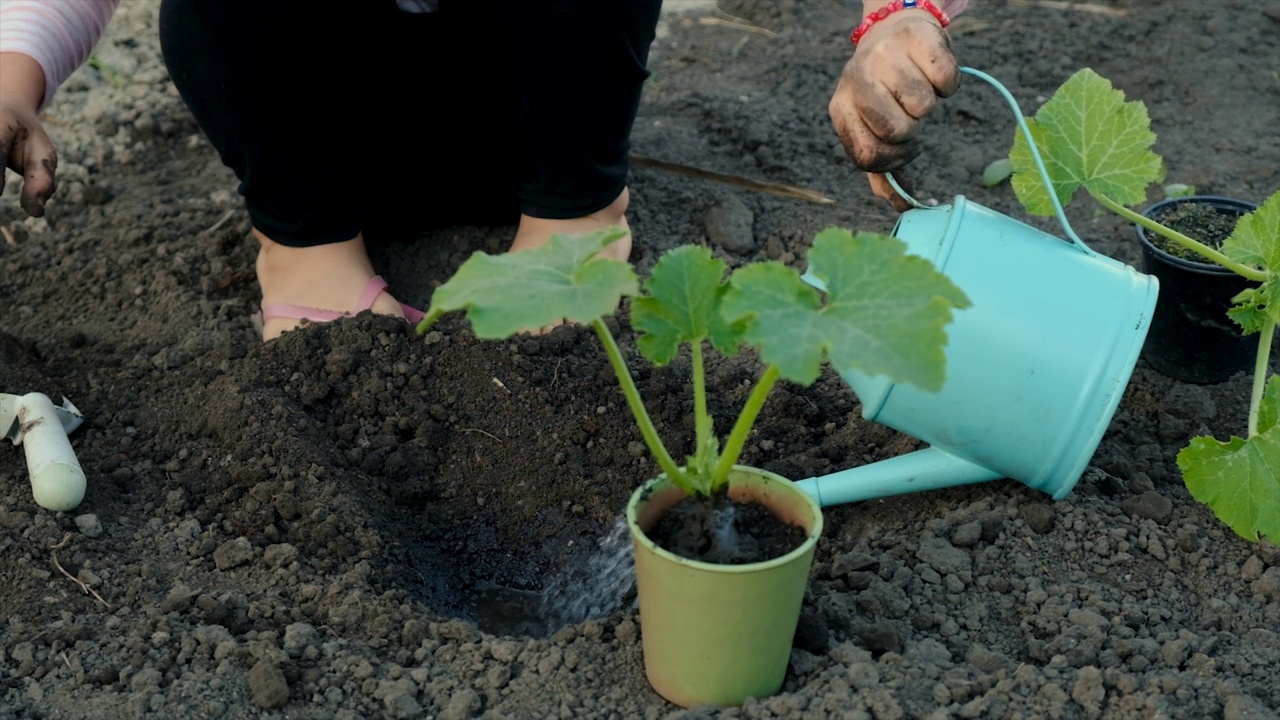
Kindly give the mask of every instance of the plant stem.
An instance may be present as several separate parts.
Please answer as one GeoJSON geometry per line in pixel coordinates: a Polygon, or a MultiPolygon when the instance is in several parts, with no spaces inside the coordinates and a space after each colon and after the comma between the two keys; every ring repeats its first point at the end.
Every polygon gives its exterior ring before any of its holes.
{"type": "Polygon", "coordinates": [[[417,325],[415,329],[417,334],[421,335],[426,333],[444,313],[430,306],[423,318],[417,325]]]}
{"type": "Polygon", "coordinates": [[[726,482],[729,474],[740,455],[748,435],[770,392],[780,376],[780,372],[776,365],[769,365],[757,383],[736,421],[726,442],[712,477],[712,491],[716,490],[726,482]]]}
{"type": "Polygon", "coordinates": [[[1094,198],[1109,209],[1125,218],[1222,266],[1252,281],[1263,282],[1269,279],[1271,273],[1236,262],[1217,250],[1131,210],[1103,195],[1099,194],[1094,198]]]}
{"type": "Polygon", "coordinates": [[[1264,393],[1269,362],[1269,358],[1276,321],[1272,319],[1267,319],[1259,331],[1259,344],[1256,356],[1248,421],[1248,437],[1252,437],[1257,434],[1260,408],[1264,393]]]}
{"type": "Polygon", "coordinates": [[[632,376],[624,360],[613,336],[602,318],[596,318],[591,322],[603,345],[631,411],[641,431],[644,440],[650,451],[667,477],[687,492],[689,483],[664,446],[648,414],[632,376]]]}
{"type": "MultiPolygon", "coordinates": [[[[696,448],[695,457],[701,460],[707,456],[709,442],[714,426],[707,409],[706,389],[703,348],[703,343],[700,339],[691,344],[691,353],[694,399],[696,448]]],[[[700,474],[707,469],[701,461],[695,471],[700,474]]]]}

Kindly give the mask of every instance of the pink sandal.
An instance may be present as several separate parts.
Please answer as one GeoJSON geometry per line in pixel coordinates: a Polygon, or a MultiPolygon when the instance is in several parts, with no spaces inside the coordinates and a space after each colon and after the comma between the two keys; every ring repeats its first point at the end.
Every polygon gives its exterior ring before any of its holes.
{"type": "MultiPolygon", "coordinates": [[[[380,276],[374,276],[365,285],[360,295],[354,310],[347,312],[342,312],[285,304],[276,304],[263,308],[261,316],[263,321],[278,318],[305,320],[313,322],[327,322],[355,315],[371,308],[376,299],[387,289],[388,283],[380,276]]],[[[425,312],[404,304],[399,304],[407,322],[416,324],[425,316],[425,312]]]]}

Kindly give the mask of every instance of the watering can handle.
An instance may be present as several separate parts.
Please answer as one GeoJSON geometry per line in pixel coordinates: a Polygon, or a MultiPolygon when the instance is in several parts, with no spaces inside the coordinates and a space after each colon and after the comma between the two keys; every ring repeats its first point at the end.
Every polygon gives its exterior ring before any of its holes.
{"type": "MultiPolygon", "coordinates": [[[[961,73],[973,76],[986,82],[997,90],[1013,110],[1019,128],[1027,142],[1032,156],[1061,226],[1068,239],[1079,248],[1091,254],[1094,252],[1079,238],[1070,225],[1060,201],[1055,191],[1049,174],[1020,107],[1010,92],[998,81],[993,77],[977,69],[961,66],[961,73]]],[[[930,207],[921,203],[904,190],[892,175],[888,173],[887,179],[895,191],[912,206],[918,208],[926,208],[930,207]]]]}

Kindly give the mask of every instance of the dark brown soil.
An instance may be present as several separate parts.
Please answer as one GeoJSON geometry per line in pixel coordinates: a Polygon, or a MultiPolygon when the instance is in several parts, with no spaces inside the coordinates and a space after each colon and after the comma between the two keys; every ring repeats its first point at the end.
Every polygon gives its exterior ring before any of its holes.
{"type": "MultiPolygon", "coordinates": [[[[736,710],[677,712],[646,685],[638,626],[614,529],[630,492],[655,473],[594,335],[576,327],[507,342],[479,342],[454,318],[423,339],[395,320],[365,316],[292,333],[264,347],[255,336],[254,246],[231,178],[177,97],[158,58],[155,0],[127,0],[95,54],[115,75],[82,68],[47,109],[47,127],[60,148],[62,188],[41,221],[20,214],[14,179],[0,200],[0,302],[0,391],[68,396],[87,416],[71,440],[90,481],[85,501],[74,513],[52,514],[33,504],[21,448],[0,451],[0,718],[857,718],[1275,718],[1280,711],[1280,549],[1235,538],[1184,490],[1174,458],[1192,435],[1243,433],[1250,382],[1243,374],[1211,387],[1177,383],[1140,364],[1087,472],[1061,502],[1009,480],[828,508],[784,689],[736,710]],[[489,623],[484,614],[496,604],[512,623],[489,623]]],[[[643,274],[671,246],[703,242],[733,266],[767,257],[800,267],[813,235],[831,224],[889,232],[896,217],[844,158],[825,113],[857,16],[849,2],[726,0],[719,15],[668,15],[634,136],[635,152],[669,161],[817,190],[836,200],[823,206],[640,168],[632,172],[634,258],[643,274]]],[[[1002,80],[1028,112],[1085,64],[1148,105],[1171,178],[1208,193],[1259,202],[1276,189],[1280,154],[1280,9],[1275,0],[1058,3],[976,0],[952,28],[959,59],[1002,80]]],[[[798,480],[893,457],[920,447],[916,440],[861,420],[858,398],[829,373],[809,389],[782,384],[770,398],[741,461],[798,480]]],[[[957,194],[1025,220],[1008,186],[981,187],[982,168],[1009,151],[1015,122],[989,89],[969,81],[928,119],[912,170],[918,197],[945,201],[957,194]]],[[[502,251],[513,227],[455,227],[379,247],[373,260],[402,300],[421,306],[473,250],[502,251]]],[[[659,430],[676,456],[691,451],[686,359],[656,371],[640,362],[621,315],[618,335],[659,430]]],[[[1098,251],[1135,265],[1140,257],[1132,226],[1083,202],[1068,217],[1098,251]]],[[[709,390],[721,425],[736,415],[760,367],[746,355],[710,365],[709,390]]],[[[403,118],[388,118],[388,137],[413,129],[403,118]]],[[[1026,219],[1057,235],[1053,221],[1026,219]]]]}

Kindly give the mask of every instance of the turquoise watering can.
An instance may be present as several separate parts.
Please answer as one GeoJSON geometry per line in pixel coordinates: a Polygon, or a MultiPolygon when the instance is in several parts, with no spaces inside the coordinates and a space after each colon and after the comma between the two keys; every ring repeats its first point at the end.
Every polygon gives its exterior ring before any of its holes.
{"type": "MultiPolygon", "coordinates": [[[[920,204],[894,183],[895,189],[915,207],[901,215],[893,234],[908,244],[910,253],[929,259],[972,299],[973,306],[958,313],[948,329],[947,381],[937,393],[856,372],[841,374],[861,400],[863,417],[929,443],[927,449],[797,483],[823,506],[1008,478],[1061,499],[1069,493],[1085,469],[1117,409],[1147,335],[1158,293],[1158,280],[1090,249],[1073,231],[1053,190],[1049,193],[1068,242],[958,196],[951,204],[932,207],[920,204]]],[[[1047,188],[1051,181],[1017,102],[999,82],[980,71],[962,67],[962,72],[992,84],[1012,107],[1047,188]]],[[[806,280],[820,287],[815,277],[806,274],[806,280]]]]}

